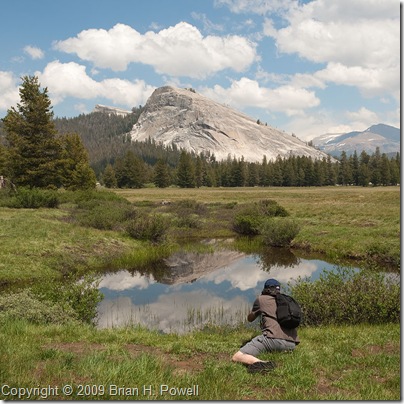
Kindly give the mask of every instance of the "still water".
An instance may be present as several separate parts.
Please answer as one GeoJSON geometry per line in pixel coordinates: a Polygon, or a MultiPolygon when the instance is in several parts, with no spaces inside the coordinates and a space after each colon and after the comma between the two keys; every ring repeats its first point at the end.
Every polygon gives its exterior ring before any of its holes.
{"type": "Polygon", "coordinates": [[[211,253],[199,253],[179,252],[147,271],[121,271],[104,275],[99,286],[104,298],[98,309],[98,327],[103,328],[119,327],[131,324],[136,324],[165,333],[185,333],[208,324],[227,324],[234,325],[245,321],[246,316],[256,296],[262,291],[263,285],[268,278],[276,278],[286,287],[288,282],[292,282],[299,277],[308,277],[314,280],[325,270],[333,270],[334,265],[320,260],[299,258],[287,249],[267,249],[259,254],[246,254],[233,250],[221,249],[211,253]]]}

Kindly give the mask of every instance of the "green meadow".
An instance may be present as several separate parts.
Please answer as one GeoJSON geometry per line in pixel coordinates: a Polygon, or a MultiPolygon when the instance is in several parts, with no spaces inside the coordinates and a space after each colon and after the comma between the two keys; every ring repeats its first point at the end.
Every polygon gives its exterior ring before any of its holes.
{"type": "MultiPolygon", "coordinates": [[[[230,238],[237,236],[230,222],[234,210],[256,201],[271,199],[286,209],[301,229],[291,244],[302,254],[316,255],[337,261],[354,260],[365,270],[372,271],[380,265],[396,272],[400,265],[400,187],[361,188],[357,187],[312,188],[155,189],[114,190],[114,196],[105,198],[102,206],[69,194],[63,194],[58,208],[23,209],[14,207],[0,207],[0,284],[3,292],[0,301],[0,399],[71,400],[374,400],[400,400],[400,323],[382,321],[338,324],[326,323],[314,326],[302,326],[299,331],[301,343],[292,354],[268,354],[262,358],[276,361],[277,366],[270,374],[250,376],[242,365],[230,362],[233,352],[260,330],[246,327],[243,320],[233,328],[212,326],[183,335],[163,334],[133,326],[119,329],[101,330],[76,318],[71,307],[82,310],[87,301],[74,302],[83,290],[64,290],[60,282],[72,275],[94,274],[110,269],[141,267],[169,254],[179,248],[181,238],[196,239],[201,237],[230,238]],[[166,229],[165,239],[157,243],[129,236],[125,222],[133,217],[155,216],[172,225],[166,229]],[[8,300],[3,296],[29,288],[44,298],[40,302],[25,295],[24,300],[8,300]],[[48,301],[57,302],[58,298],[67,304],[65,309],[44,307],[48,301]]],[[[362,300],[373,310],[371,290],[366,290],[362,300]]],[[[153,226],[153,237],[162,235],[153,226]]]]}
{"type": "MultiPolygon", "coordinates": [[[[154,203],[187,199],[210,205],[235,203],[240,205],[265,199],[273,199],[286,209],[301,226],[301,230],[293,243],[295,248],[300,248],[310,252],[322,253],[331,258],[340,259],[346,258],[365,259],[371,258],[380,262],[399,266],[400,258],[400,187],[301,187],[297,188],[225,188],[185,189],[171,188],[163,189],[149,188],[137,190],[117,190],[115,191],[137,205],[149,201],[154,203]]],[[[209,224],[209,229],[215,229],[222,216],[221,214],[209,224]]]]}

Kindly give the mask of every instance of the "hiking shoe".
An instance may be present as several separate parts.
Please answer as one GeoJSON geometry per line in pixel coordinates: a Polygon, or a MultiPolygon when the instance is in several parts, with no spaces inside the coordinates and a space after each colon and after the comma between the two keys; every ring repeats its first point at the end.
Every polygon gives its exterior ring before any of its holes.
{"type": "Polygon", "coordinates": [[[252,364],[248,365],[247,370],[250,373],[264,373],[268,372],[272,370],[276,367],[275,363],[271,361],[259,361],[252,364]]]}

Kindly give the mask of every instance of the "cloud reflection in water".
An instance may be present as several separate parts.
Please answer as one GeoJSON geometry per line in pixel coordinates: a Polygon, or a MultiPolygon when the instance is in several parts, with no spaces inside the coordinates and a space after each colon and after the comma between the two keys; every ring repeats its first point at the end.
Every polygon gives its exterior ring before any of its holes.
{"type": "MultiPolygon", "coordinates": [[[[166,333],[172,332],[183,333],[207,324],[234,324],[246,321],[246,316],[254,299],[261,292],[264,281],[272,276],[284,284],[300,277],[316,277],[325,269],[329,269],[333,266],[323,261],[297,259],[293,256],[292,262],[283,263],[278,260],[272,265],[266,256],[240,254],[235,258],[233,254],[228,264],[225,254],[218,258],[217,253],[190,255],[188,259],[190,264],[182,280],[174,268],[168,267],[163,279],[159,283],[152,274],[145,275],[135,272],[122,271],[105,275],[100,284],[100,288],[105,297],[98,307],[98,324],[100,328],[119,327],[131,324],[136,324],[166,333]],[[206,265],[211,256],[214,264],[206,265]],[[195,275],[190,282],[190,272],[195,275]]],[[[182,253],[180,260],[184,261],[184,254],[182,253]]]]}

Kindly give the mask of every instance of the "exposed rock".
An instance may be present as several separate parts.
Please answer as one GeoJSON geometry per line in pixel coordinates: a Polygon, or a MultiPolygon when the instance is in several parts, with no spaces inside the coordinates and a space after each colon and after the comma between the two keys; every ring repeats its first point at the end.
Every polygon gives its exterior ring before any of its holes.
{"type": "Polygon", "coordinates": [[[245,254],[236,251],[228,250],[220,250],[210,255],[185,252],[176,253],[164,260],[167,267],[162,278],[158,281],[164,284],[169,284],[169,285],[185,283],[191,283],[205,275],[227,266],[245,256],[245,254]]]}
{"type": "Polygon", "coordinates": [[[110,115],[113,114],[121,116],[125,116],[131,113],[131,111],[124,110],[119,108],[111,107],[98,104],[95,107],[93,112],[98,112],[105,113],[110,115]]]}
{"type": "Polygon", "coordinates": [[[133,141],[145,141],[149,138],[165,145],[173,144],[188,151],[193,151],[198,154],[202,152],[212,152],[219,161],[225,159],[229,156],[239,158],[243,157],[245,161],[261,162],[264,156],[269,160],[275,160],[277,156],[286,157],[293,155],[310,156],[314,159],[318,158],[322,159],[326,154],[309,146],[304,142],[293,136],[269,126],[263,125],[258,123],[248,116],[229,107],[211,100],[189,89],[179,89],[167,86],[156,89],[146,103],[144,110],[130,133],[133,141]]]}

